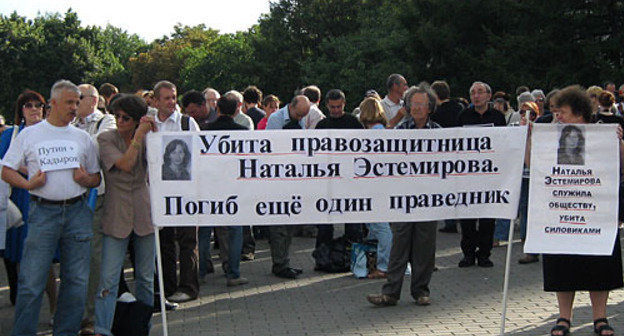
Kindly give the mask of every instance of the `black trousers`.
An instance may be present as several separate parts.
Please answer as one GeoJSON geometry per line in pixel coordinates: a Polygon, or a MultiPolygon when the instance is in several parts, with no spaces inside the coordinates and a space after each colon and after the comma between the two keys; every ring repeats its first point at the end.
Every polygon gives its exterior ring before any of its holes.
{"type": "Polygon", "coordinates": [[[461,226],[461,248],[464,256],[474,258],[489,258],[493,244],[493,238],[495,226],[495,219],[487,218],[481,218],[479,219],[464,219],[460,220],[461,226]]]}
{"type": "Polygon", "coordinates": [[[198,297],[199,289],[198,258],[197,241],[197,227],[165,227],[160,232],[160,238],[164,286],[164,292],[167,297],[172,295],[177,291],[183,292],[194,298],[198,297]],[[179,259],[180,269],[179,282],[176,272],[176,259],[179,259]],[[176,258],[176,240],[179,246],[179,258],[176,258]]]}

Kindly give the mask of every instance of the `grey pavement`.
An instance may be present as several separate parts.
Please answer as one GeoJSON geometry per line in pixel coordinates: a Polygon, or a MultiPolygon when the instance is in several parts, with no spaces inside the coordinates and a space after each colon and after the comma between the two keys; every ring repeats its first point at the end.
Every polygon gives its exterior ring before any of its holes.
{"type": "MultiPolygon", "coordinates": [[[[298,280],[287,280],[274,277],[271,273],[271,261],[267,241],[262,239],[257,242],[256,260],[241,263],[241,274],[250,280],[249,284],[237,287],[225,287],[226,280],[214,253],[216,273],[209,275],[206,283],[201,286],[200,299],[179,305],[179,310],[167,314],[169,335],[213,335],[217,336],[278,335],[500,335],[501,306],[506,245],[493,249],[494,268],[458,268],[457,264],[461,257],[459,246],[460,234],[438,233],[436,264],[440,270],[434,273],[431,283],[431,306],[417,306],[409,293],[409,277],[405,278],[401,299],[397,306],[380,308],[367,303],[365,296],[371,293],[379,293],[384,280],[355,279],[350,273],[329,274],[313,271],[314,262],[311,256],[315,238],[294,238],[290,265],[303,268],[304,272],[298,280]]],[[[558,315],[555,294],[543,292],[541,263],[520,266],[517,261],[522,255],[520,243],[516,242],[513,247],[506,328],[506,335],[547,335],[558,315]]],[[[576,297],[572,330],[574,335],[593,335],[591,309],[587,292],[579,292],[576,297]]],[[[13,310],[8,298],[8,289],[5,272],[0,270],[0,335],[8,335],[12,324],[13,310]]],[[[620,289],[610,293],[608,317],[616,332],[624,333],[624,290],[620,289]]],[[[51,335],[47,302],[45,297],[38,327],[41,335],[51,335]]],[[[151,335],[163,336],[161,314],[154,314],[151,335]]]]}

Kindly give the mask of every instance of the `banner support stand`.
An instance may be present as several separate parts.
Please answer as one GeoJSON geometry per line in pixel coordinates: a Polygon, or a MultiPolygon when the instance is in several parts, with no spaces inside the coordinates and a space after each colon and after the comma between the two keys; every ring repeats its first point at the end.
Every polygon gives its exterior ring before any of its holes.
{"type": "Polygon", "coordinates": [[[503,290],[502,307],[501,322],[500,335],[503,336],[505,335],[506,309],[507,309],[508,293],[509,280],[511,259],[513,243],[514,225],[515,219],[510,219],[510,226],[508,238],[508,242],[506,256],[503,290]]]}
{"type": "Polygon", "coordinates": [[[159,233],[160,227],[154,225],[154,235],[156,251],[157,272],[160,292],[159,297],[161,310],[162,326],[163,332],[163,336],[168,336],[168,329],[166,313],[165,300],[164,287],[164,283],[162,271],[162,257],[161,253],[160,244],[159,233]]]}

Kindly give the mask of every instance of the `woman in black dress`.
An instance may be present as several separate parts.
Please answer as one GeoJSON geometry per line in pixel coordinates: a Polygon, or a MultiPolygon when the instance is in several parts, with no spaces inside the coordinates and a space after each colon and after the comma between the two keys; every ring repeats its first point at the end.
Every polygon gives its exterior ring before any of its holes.
{"type": "MultiPolygon", "coordinates": [[[[564,255],[544,254],[543,259],[544,290],[556,292],[559,308],[559,318],[551,331],[551,335],[568,335],[571,322],[573,303],[576,291],[583,290],[589,291],[594,322],[594,329],[597,335],[614,335],[613,329],[609,326],[606,316],[606,310],[609,291],[618,288],[624,287],[622,272],[622,265],[620,241],[618,232],[612,254],[607,256],[564,255]]],[[[564,89],[556,95],[555,102],[559,109],[556,117],[561,124],[579,124],[590,123],[592,119],[592,103],[586,93],[577,86],[572,86],[564,89]]],[[[622,129],[618,128],[618,138],[622,139],[622,129]]],[[[620,139],[620,160],[623,146],[620,139]]],[[[619,225],[615,221],[612,225],[619,225]]]]}

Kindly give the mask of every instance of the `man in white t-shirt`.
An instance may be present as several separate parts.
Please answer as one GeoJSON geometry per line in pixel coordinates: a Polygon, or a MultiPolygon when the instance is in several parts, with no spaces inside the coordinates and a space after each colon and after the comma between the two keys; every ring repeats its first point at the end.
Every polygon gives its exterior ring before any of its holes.
{"type": "Polygon", "coordinates": [[[387,78],[386,85],[388,90],[387,94],[381,102],[381,104],[388,120],[387,128],[393,128],[401,122],[406,115],[402,100],[404,92],[406,91],[408,87],[406,79],[401,74],[392,74],[387,78]]]}
{"type": "Polygon", "coordinates": [[[74,335],[78,333],[84,310],[89,272],[90,246],[92,235],[92,213],[87,204],[87,189],[99,186],[101,179],[96,147],[88,133],[69,125],[76,115],[80,96],[79,88],[65,79],[55,83],[51,91],[51,110],[47,119],[22,131],[11,144],[3,160],[2,179],[15,187],[28,190],[31,195],[28,236],[25,241],[22,260],[20,264],[19,285],[12,335],[36,335],[40,307],[49,269],[56,250],[60,247],[61,284],[53,329],[54,335],[74,335]],[[28,169],[28,180],[21,176],[17,171],[24,166],[28,169]]]}

